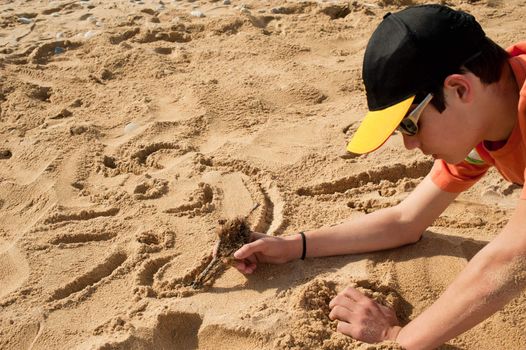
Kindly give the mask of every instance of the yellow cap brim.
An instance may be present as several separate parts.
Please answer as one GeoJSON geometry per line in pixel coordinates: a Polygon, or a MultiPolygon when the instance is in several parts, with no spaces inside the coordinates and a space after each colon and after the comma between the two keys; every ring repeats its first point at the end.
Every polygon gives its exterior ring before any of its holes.
{"type": "Polygon", "coordinates": [[[403,101],[382,110],[376,111],[369,111],[347,146],[347,151],[357,154],[363,154],[371,152],[381,147],[398,126],[410,108],[415,96],[412,96],[403,101]]]}

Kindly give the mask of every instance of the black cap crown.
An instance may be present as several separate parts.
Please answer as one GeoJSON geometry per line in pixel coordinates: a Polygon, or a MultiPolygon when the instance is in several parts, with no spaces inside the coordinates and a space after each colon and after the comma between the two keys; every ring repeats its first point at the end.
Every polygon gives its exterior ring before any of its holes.
{"type": "Polygon", "coordinates": [[[373,34],[367,46],[363,64],[363,77],[366,89],[368,106],[371,111],[380,110],[400,102],[417,93],[428,93],[432,87],[442,83],[446,76],[453,73],[467,60],[479,52],[479,46],[485,37],[485,33],[472,15],[440,5],[422,5],[407,8],[397,13],[388,13],[373,34]]]}

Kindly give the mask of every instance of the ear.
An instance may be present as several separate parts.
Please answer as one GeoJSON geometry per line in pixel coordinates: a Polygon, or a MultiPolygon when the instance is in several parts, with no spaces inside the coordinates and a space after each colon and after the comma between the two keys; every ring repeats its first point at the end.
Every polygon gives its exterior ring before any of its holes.
{"type": "Polygon", "coordinates": [[[461,74],[454,74],[447,76],[444,82],[444,89],[447,94],[451,97],[458,98],[461,102],[468,103],[472,101],[473,97],[473,83],[467,75],[461,74]]]}

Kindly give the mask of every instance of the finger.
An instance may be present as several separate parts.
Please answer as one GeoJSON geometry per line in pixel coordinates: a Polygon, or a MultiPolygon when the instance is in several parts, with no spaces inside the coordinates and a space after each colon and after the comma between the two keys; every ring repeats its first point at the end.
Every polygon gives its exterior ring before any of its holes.
{"type": "Polygon", "coordinates": [[[336,305],[331,311],[328,317],[332,320],[350,321],[350,320],[352,316],[352,311],[343,306],[340,305],[336,305]]]}
{"type": "Polygon", "coordinates": [[[389,320],[392,325],[398,325],[399,323],[398,318],[396,314],[396,312],[393,308],[380,304],[378,304],[379,307],[384,316],[389,320]]]}
{"type": "Polygon", "coordinates": [[[371,299],[369,298],[362,293],[356,289],[352,287],[348,287],[341,293],[352,300],[356,301],[357,302],[361,302],[366,301],[371,299]]]}
{"type": "Polygon", "coordinates": [[[249,273],[247,267],[247,263],[246,265],[245,261],[238,261],[234,262],[234,267],[239,271],[244,274],[249,273]]]}
{"type": "Polygon", "coordinates": [[[380,303],[378,303],[378,306],[382,313],[387,316],[392,314],[395,311],[390,307],[386,306],[380,303]]]}
{"type": "Polygon", "coordinates": [[[354,338],[355,330],[356,327],[355,327],[350,323],[343,321],[338,321],[337,326],[337,332],[339,332],[348,336],[350,336],[354,338]]]}
{"type": "Polygon", "coordinates": [[[235,260],[234,264],[233,265],[236,269],[245,274],[249,274],[253,273],[256,269],[258,264],[248,259],[243,259],[245,260],[235,260]]]}
{"type": "Polygon", "coordinates": [[[339,294],[331,300],[329,304],[329,308],[331,308],[331,309],[337,305],[341,305],[346,307],[350,309],[351,307],[352,309],[352,301],[347,296],[340,294],[339,294]]]}
{"type": "Polygon", "coordinates": [[[247,273],[249,274],[253,273],[256,269],[257,268],[257,264],[253,262],[245,260],[245,264],[247,273]]]}
{"type": "Polygon", "coordinates": [[[262,250],[265,244],[266,243],[262,240],[257,240],[251,243],[247,244],[246,244],[239,249],[234,253],[234,257],[239,260],[247,258],[251,255],[262,250]]]}
{"type": "Polygon", "coordinates": [[[251,232],[250,241],[251,242],[253,242],[257,240],[266,236],[265,234],[256,232],[251,232]]]}

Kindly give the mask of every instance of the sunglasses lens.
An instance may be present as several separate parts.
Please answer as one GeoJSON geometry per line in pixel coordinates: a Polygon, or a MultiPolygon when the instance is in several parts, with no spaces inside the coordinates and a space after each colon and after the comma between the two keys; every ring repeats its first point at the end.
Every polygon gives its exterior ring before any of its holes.
{"type": "Polygon", "coordinates": [[[410,119],[407,118],[403,120],[402,121],[400,124],[401,129],[407,134],[411,136],[413,136],[417,134],[418,128],[416,124],[410,119]]]}

